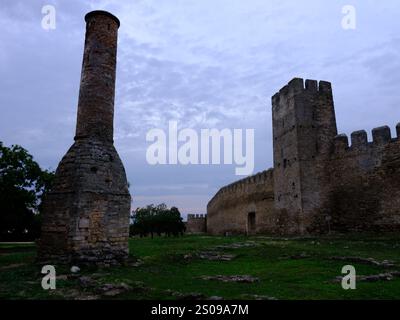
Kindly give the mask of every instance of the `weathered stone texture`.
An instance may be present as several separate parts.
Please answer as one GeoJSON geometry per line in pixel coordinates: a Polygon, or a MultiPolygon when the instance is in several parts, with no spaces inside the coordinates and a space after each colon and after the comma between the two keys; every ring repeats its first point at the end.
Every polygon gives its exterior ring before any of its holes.
{"type": "Polygon", "coordinates": [[[99,139],[113,142],[113,123],[116,73],[117,41],[119,23],[118,19],[101,11],[95,11],[86,15],[86,31],[82,70],[79,96],[76,135],[76,139],[95,136],[99,139]]]}
{"type": "Polygon", "coordinates": [[[39,244],[39,262],[55,262],[108,265],[120,263],[128,257],[130,197],[126,175],[123,165],[113,145],[113,122],[115,79],[118,19],[106,12],[94,11],[86,16],[87,28],[78,109],[78,116],[75,142],[57,167],[54,185],[50,193],[44,199],[42,234],[39,244]]]}
{"type": "Polygon", "coordinates": [[[388,127],[374,129],[374,141],[369,143],[363,139],[363,144],[358,144],[347,146],[340,152],[333,152],[326,171],[324,191],[326,195],[325,201],[318,210],[328,216],[332,226],[335,230],[346,231],[400,231],[400,142],[399,138],[394,139],[390,138],[390,131],[388,127]]]}
{"type": "Polygon", "coordinates": [[[273,213],[273,176],[272,169],[237,182],[221,189],[208,204],[207,209],[207,232],[214,235],[221,234],[247,234],[269,232],[271,226],[277,224],[276,218],[273,213]]]}
{"type": "Polygon", "coordinates": [[[193,214],[189,214],[187,218],[186,227],[186,233],[191,234],[199,234],[206,233],[207,221],[207,217],[206,215],[198,214],[197,215],[193,214]]]}
{"type": "MultiPolygon", "coordinates": [[[[351,136],[351,147],[347,135],[338,135],[337,131],[331,83],[320,81],[294,79],[272,97],[272,109],[274,149],[274,169],[270,171],[273,181],[266,181],[256,187],[250,183],[245,193],[229,186],[221,189],[208,205],[208,229],[210,233],[221,234],[231,230],[241,233],[248,233],[248,221],[245,216],[253,210],[256,216],[256,233],[264,232],[276,234],[313,234],[334,231],[340,232],[359,231],[400,231],[400,124],[396,126],[397,137],[392,139],[390,129],[386,126],[372,130],[373,141],[368,143],[366,131],[356,131],[351,136]],[[260,193],[256,190],[269,190],[274,195],[269,198],[268,205],[254,205],[254,198],[260,193]]],[[[253,177],[244,180],[252,181],[253,177]]]]}

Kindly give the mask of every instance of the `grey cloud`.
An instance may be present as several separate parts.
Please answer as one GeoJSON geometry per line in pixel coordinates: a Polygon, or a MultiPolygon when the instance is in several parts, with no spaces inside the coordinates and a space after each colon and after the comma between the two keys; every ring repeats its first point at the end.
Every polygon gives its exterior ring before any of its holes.
{"type": "Polygon", "coordinates": [[[396,92],[400,73],[399,52],[400,42],[396,33],[399,28],[397,1],[352,1],[358,12],[358,28],[354,31],[344,31],[340,26],[342,1],[311,0],[306,2],[250,0],[130,1],[113,0],[87,1],[47,1],[57,7],[57,27],[55,31],[45,32],[40,26],[42,1],[5,0],[0,3],[0,26],[3,31],[0,35],[0,71],[2,75],[0,97],[2,116],[0,120],[0,139],[7,144],[21,144],[30,150],[44,167],[55,167],[72,142],[74,132],[84,34],[84,14],[93,9],[106,9],[117,15],[121,21],[119,44],[115,124],[116,146],[125,164],[134,200],[134,206],[160,202],[177,205],[186,213],[205,213],[207,202],[219,187],[236,179],[233,166],[170,166],[152,167],[145,162],[146,132],[155,127],[165,128],[170,120],[178,120],[180,126],[198,129],[212,127],[221,128],[255,128],[256,172],[272,166],[271,111],[270,97],[295,76],[333,81],[339,130],[348,133],[354,130],[388,124],[393,127],[400,118],[399,99],[396,92]]]}

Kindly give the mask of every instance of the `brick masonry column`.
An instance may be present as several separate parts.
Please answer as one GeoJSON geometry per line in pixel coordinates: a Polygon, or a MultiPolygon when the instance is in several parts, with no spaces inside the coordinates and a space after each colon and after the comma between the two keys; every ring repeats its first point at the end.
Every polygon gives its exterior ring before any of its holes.
{"type": "Polygon", "coordinates": [[[113,141],[113,119],[115,90],[116,68],[117,46],[118,30],[120,23],[118,19],[110,13],[102,11],[94,11],[87,14],[85,18],[86,23],[86,31],[84,52],[79,97],[76,135],[75,139],[91,137],[109,141],[113,141]]]}

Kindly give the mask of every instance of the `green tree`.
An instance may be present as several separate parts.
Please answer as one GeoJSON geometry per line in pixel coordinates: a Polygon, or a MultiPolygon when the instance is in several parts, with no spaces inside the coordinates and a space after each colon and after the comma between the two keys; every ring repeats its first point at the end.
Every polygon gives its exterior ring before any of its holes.
{"type": "Polygon", "coordinates": [[[156,206],[150,205],[144,208],[138,208],[132,213],[131,220],[130,233],[132,236],[136,235],[140,235],[141,237],[145,237],[149,235],[153,238],[155,234],[159,236],[163,235],[169,236],[173,235],[176,236],[183,235],[185,228],[180,212],[175,206],[170,209],[164,204],[161,204],[156,206]]]}
{"type": "Polygon", "coordinates": [[[40,213],[43,194],[50,188],[52,181],[54,177],[54,173],[46,170],[42,170],[38,164],[34,161],[32,156],[25,149],[18,145],[14,145],[9,148],[5,146],[0,141],[0,241],[27,241],[36,239],[40,233],[40,213]]]}

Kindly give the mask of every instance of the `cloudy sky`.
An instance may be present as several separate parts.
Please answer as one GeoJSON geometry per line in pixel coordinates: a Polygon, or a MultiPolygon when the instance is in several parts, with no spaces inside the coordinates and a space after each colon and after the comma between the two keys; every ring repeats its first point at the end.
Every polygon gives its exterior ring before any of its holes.
{"type": "Polygon", "coordinates": [[[185,166],[150,166],[146,160],[146,133],[153,128],[167,128],[169,121],[178,121],[179,128],[255,129],[255,173],[272,166],[271,111],[270,97],[293,77],[332,81],[339,131],[347,134],[360,129],[369,130],[387,123],[395,136],[395,125],[400,119],[400,35],[400,7],[397,0],[374,1],[278,0],[110,0],[92,1],[70,0],[2,0],[0,4],[0,138],[6,145],[19,144],[28,149],[42,167],[54,169],[73,141],[85,28],[84,15],[91,10],[101,9],[110,11],[120,18],[115,116],[115,144],[124,162],[131,188],[134,207],[163,202],[179,207],[183,213],[205,213],[207,203],[220,187],[237,179],[233,165],[185,166]],[[56,10],[56,29],[44,30],[41,25],[43,5],[53,5],[56,10]],[[353,5],[357,15],[356,30],[344,30],[342,26],[344,5],[353,5]]]}

